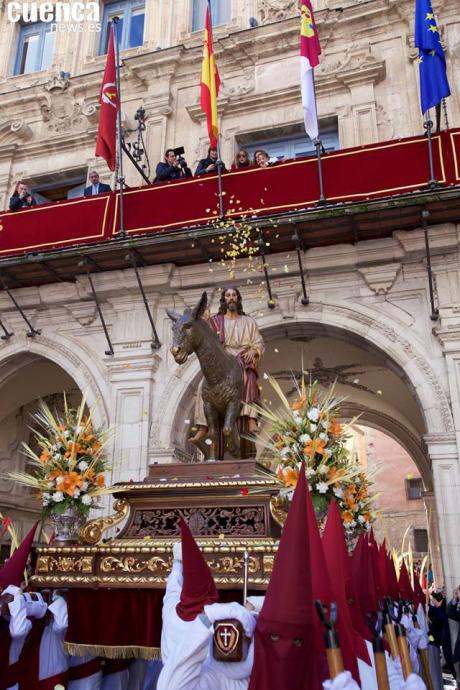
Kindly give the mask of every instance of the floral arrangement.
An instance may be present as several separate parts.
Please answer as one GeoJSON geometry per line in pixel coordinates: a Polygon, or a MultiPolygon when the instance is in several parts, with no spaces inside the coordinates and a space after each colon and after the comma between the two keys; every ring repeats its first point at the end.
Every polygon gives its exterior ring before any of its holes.
{"type": "Polygon", "coordinates": [[[34,469],[32,473],[10,472],[8,477],[35,490],[42,506],[44,516],[61,514],[71,507],[82,517],[86,517],[100,495],[112,492],[105,487],[104,473],[110,468],[105,456],[105,445],[107,438],[107,432],[96,429],[93,424],[91,413],[85,414],[86,407],[84,397],[78,409],[69,408],[64,394],[64,415],[53,414],[46,403],[42,401],[39,410],[32,415],[36,424],[32,428],[40,453],[36,453],[25,442],[22,446],[30,464],[34,469]]]}
{"type": "Polygon", "coordinates": [[[325,517],[331,498],[336,501],[340,509],[345,530],[369,529],[376,516],[370,489],[369,478],[350,453],[346,444],[349,428],[355,420],[344,426],[338,420],[341,400],[334,397],[335,384],[322,395],[317,382],[306,384],[303,377],[300,385],[295,381],[298,396],[294,402],[290,403],[276,380],[269,376],[270,382],[282,403],[281,413],[276,414],[266,407],[258,407],[259,414],[268,421],[268,428],[263,432],[262,443],[272,454],[277,464],[275,472],[284,485],[281,495],[291,500],[303,461],[316,514],[320,520],[325,517]]]}

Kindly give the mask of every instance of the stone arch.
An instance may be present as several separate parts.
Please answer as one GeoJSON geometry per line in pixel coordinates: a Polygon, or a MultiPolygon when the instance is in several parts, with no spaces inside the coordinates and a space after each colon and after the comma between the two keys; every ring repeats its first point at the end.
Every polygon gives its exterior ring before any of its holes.
{"type": "Polygon", "coordinates": [[[39,357],[52,362],[63,369],[75,382],[82,392],[86,394],[88,406],[94,408],[94,414],[95,424],[107,427],[109,423],[108,401],[109,395],[105,380],[94,361],[89,358],[86,353],[73,343],[72,347],[65,338],[57,337],[52,339],[42,336],[31,338],[24,337],[14,338],[0,349],[0,385],[21,368],[39,357]]]}

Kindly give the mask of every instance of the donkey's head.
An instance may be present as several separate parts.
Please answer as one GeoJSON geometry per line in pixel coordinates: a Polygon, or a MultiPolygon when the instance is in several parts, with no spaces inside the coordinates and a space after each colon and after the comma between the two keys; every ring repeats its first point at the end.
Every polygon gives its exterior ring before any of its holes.
{"type": "Polygon", "coordinates": [[[197,327],[197,323],[206,309],[207,303],[207,293],[203,292],[199,302],[193,310],[186,309],[182,315],[176,313],[166,309],[167,314],[173,322],[172,330],[173,332],[173,343],[170,351],[178,364],[185,363],[189,355],[196,350],[199,343],[199,330],[197,327]]]}

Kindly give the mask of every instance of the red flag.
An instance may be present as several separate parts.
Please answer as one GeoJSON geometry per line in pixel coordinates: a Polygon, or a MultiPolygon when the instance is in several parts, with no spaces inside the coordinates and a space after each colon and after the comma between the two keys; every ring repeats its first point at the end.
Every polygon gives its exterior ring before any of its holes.
{"type": "Polygon", "coordinates": [[[95,155],[105,159],[110,170],[114,172],[116,164],[116,129],[117,115],[119,104],[119,97],[116,82],[116,72],[114,42],[114,29],[112,25],[110,32],[109,46],[105,71],[99,97],[100,109],[98,137],[97,139],[95,155]]]}

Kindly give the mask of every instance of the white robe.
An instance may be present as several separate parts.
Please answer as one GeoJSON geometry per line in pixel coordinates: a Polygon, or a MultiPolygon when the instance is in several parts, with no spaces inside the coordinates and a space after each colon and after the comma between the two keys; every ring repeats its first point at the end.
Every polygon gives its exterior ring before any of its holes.
{"type": "Polygon", "coordinates": [[[39,656],[40,654],[39,679],[42,680],[52,677],[67,670],[69,665],[69,657],[64,649],[64,638],[68,625],[68,614],[66,601],[61,597],[56,597],[55,601],[47,608],[52,614],[52,620],[46,627],[41,638],[39,656]]]}
{"type": "MultiPolygon", "coordinates": [[[[26,638],[32,627],[31,621],[27,618],[25,601],[22,594],[16,594],[14,598],[8,605],[10,614],[9,631],[11,639],[9,653],[9,664],[12,665],[18,661],[20,655],[26,638]]],[[[16,683],[15,685],[9,687],[8,690],[18,690],[20,684],[16,683]]]]}
{"type": "Polygon", "coordinates": [[[118,672],[105,675],[103,677],[101,685],[101,690],[130,690],[129,683],[129,668],[126,668],[125,670],[118,672]]]}
{"type": "MultiPolygon", "coordinates": [[[[69,680],[68,686],[68,690],[100,690],[102,679],[102,671],[96,672],[87,677],[74,680],[69,680]]],[[[85,656],[70,656],[69,663],[69,668],[77,667],[90,661],[96,657],[89,655],[85,656]]]]}
{"type": "Polygon", "coordinates": [[[181,620],[176,612],[176,607],[179,602],[182,588],[182,564],[175,560],[168,580],[163,605],[163,622],[161,644],[163,667],[157,682],[157,690],[247,690],[253,663],[253,641],[250,646],[247,659],[239,663],[216,662],[212,656],[212,641],[214,633],[214,626],[207,627],[199,617],[189,622],[181,620]]]}
{"type": "MultiPolygon", "coordinates": [[[[372,643],[366,640],[365,642],[372,666],[370,666],[361,659],[357,658],[362,690],[378,690],[374,653],[372,643]]],[[[385,656],[390,690],[400,690],[403,682],[403,677],[400,665],[394,663],[390,655],[385,650],[385,656]]]]}

